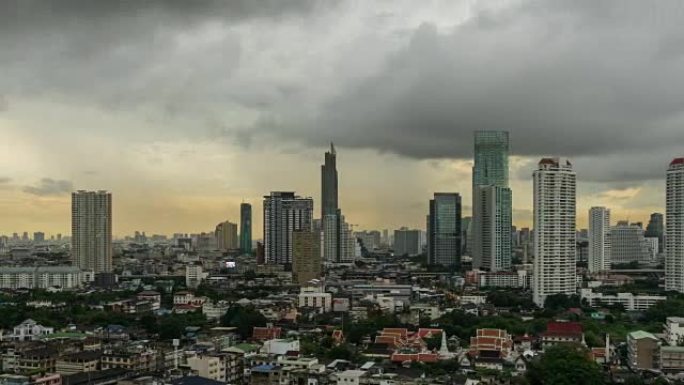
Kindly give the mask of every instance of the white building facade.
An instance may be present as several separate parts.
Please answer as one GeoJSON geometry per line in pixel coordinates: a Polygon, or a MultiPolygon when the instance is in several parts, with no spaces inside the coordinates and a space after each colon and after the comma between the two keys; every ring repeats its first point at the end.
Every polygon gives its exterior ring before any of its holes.
{"type": "Polygon", "coordinates": [[[667,172],[666,193],[665,256],[665,289],[682,293],[684,290],[684,158],[676,158],[671,162],[667,172]]]}
{"type": "Polygon", "coordinates": [[[574,295],[577,287],[576,274],[576,174],[572,168],[572,164],[565,158],[543,158],[538,165],[538,169],[533,173],[534,185],[534,246],[535,252],[533,286],[533,301],[542,308],[546,299],[550,295],[559,294],[574,295]]]}
{"type": "Polygon", "coordinates": [[[592,207],[589,211],[589,221],[588,236],[589,240],[588,261],[588,268],[591,273],[595,273],[610,270],[611,264],[610,249],[611,251],[610,232],[610,210],[604,207],[592,207]]]}

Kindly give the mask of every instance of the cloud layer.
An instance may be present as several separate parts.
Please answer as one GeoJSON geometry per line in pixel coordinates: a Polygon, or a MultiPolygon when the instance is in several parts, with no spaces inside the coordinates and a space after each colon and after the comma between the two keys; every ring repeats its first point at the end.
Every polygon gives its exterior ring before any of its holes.
{"type": "MultiPolygon", "coordinates": [[[[361,1],[266,0],[200,1],[11,0],[0,2],[0,91],[0,130],[7,131],[13,141],[0,156],[13,170],[11,184],[36,197],[64,193],[75,185],[126,189],[149,184],[169,193],[189,194],[187,184],[211,188],[200,171],[178,177],[178,170],[205,170],[217,159],[201,152],[207,142],[214,143],[238,163],[258,152],[260,165],[274,165],[285,153],[295,158],[288,173],[299,172],[321,161],[310,153],[334,141],[342,154],[358,158],[356,169],[346,171],[346,182],[363,187],[363,176],[350,177],[372,167],[374,175],[404,176],[398,166],[384,162],[390,155],[405,162],[464,161],[472,156],[472,130],[499,129],[511,131],[512,151],[522,162],[512,171],[520,213],[528,211],[527,184],[538,156],[559,154],[572,157],[588,201],[612,200],[626,208],[659,206],[663,175],[670,158],[684,154],[684,23],[684,5],[679,1],[646,2],[634,0],[585,0],[433,1],[417,3],[413,0],[361,1]],[[185,160],[169,171],[167,143],[185,160]],[[131,150],[142,148],[149,152],[141,162],[131,150]]],[[[456,185],[469,177],[443,167],[443,176],[432,175],[426,191],[456,185]]],[[[396,196],[385,204],[409,208],[424,191],[408,185],[406,197],[396,196]]],[[[228,166],[232,171],[222,183],[250,180],[258,170],[228,166]]],[[[256,200],[270,187],[254,182],[233,193],[256,200]]],[[[350,209],[360,213],[373,207],[354,200],[350,209]]],[[[295,188],[316,196],[318,183],[295,188]]],[[[388,186],[380,195],[391,196],[398,187],[388,186]]],[[[406,223],[423,223],[415,211],[406,223]]]]}

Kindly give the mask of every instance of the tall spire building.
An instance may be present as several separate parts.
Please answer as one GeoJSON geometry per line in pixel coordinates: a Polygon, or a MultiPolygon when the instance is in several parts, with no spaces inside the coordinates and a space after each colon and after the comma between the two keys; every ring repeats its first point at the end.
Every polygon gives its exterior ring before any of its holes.
{"type": "Polygon", "coordinates": [[[332,144],[331,142],[330,151],[325,153],[325,162],[321,167],[322,183],[321,218],[325,218],[326,215],[337,214],[338,206],[338,175],[336,167],[336,153],[333,142],[332,144]]]}
{"type": "Polygon", "coordinates": [[[474,138],[474,163],[472,177],[472,183],[473,215],[472,219],[473,231],[473,243],[471,247],[473,262],[473,267],[495,272],[510,270],[511,266],[512,224],[512,192],[508,185],[509,177],[508,161],[509,151],[509,133],[505,131],[476,131],[474,138]]]}
{"type": "Polygon", "coordinates": [[[350,233],[349,226],[346,222],[338,203],[338,175],[336,167],[336,151],[333,143],[331,142],[330,151],[325,153],[325,160],[321,168],[321,221],[323,234],[322,241],[322,253],[325,261],[333,263],[345,263],[352,262],[354,258],[354,251],[350,241],[352,239],[350,233]]]}

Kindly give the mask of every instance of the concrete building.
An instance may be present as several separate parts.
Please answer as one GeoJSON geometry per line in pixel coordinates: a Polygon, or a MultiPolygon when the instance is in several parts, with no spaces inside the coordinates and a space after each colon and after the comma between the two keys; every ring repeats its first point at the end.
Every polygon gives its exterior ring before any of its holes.
{"type": "Polygon", "coordinates": [[[88,191],[80,190],[72,194],[72,257],[74,265],[82,270],[91,270],[97,273],[111,272],[112,268],[112,194],[105,191],[88,191]]]}
{"type": "Polygon", "coordinates": [[[684,345],[684,317],[667,317],[665,325],[665,336],[667,343],[671,346],[684,345]]]}
{"type": "Polygon", "coordinates": [[[474,208],[475,228],[473,250],[473,267],[494,272],[511,270],[512,244],[512,193],[510,188],[492,185],[475,186],[474,194],[477,204],[474,208]]]}
{"type": "Polygon", "coordinates": [[[461,229],[461,196],[457,193],[435,193],[433,198],[429,203],[429,213],[427,217],[428,263],[432,265],[440,265],[450,267],[460,267],[461,259],[462,243],[461,238],[462,234],[461,229]]]}
{"type": "Polygon", "coordinates": [[[604,207],[593,207],[589,210],[588,247],[588,268],[591,273],[596,273],[610,270],[611,261],[610,252],[611,248],[610,233],[610,210],[604,207]]]}
{"type": "Polygon", "coordinates": [[[657,337],[650,333],[643,331],[635,331],[627,335],[628,359],[628,366],[634,370],[645,370],[658,368],[659,362],[659,355],[660,343],[657,337]]]}
{"type": "Polygon", "coordinates": [[[659,213],[653,213],[650,215],[650,219],[645,232],[645,236],[649,238],[657,238],[659,247],[657,252],[661,253],[665,250],[663,250],[665,244],[664,239],[665,228],[664,225],[664,218],[663,214],[659,213]]]}
{"type": "Polygon", "coordinates": [[[205,278],[205,274],[203,271],[203,266],[199,263],[194,263],[192,264],[186,265],[185,270],[185,275],[186,287],[191,288],[197,288],[202,282],[205,278]]]}
{"type": "Polygon", "coordinates": [[[59,288],[65,290],[77,289],[87,286],[90,282],[94,281],[94,271],[82,271],[78,267],[70,266],[40,266],[38,267],[0,267],[0,288],[5,289],[38,289],[59,288]]]}
{"type": "Polygon", "coordinates": [[[322,265],[320,247],[320,238],[317,233],[310,231],[293,231],[293,279],[300,285],[305,285],[311,280],[320,278],[322,273],[322,265]]]}
{"type": "Polygon", "coordinates": [[[418,255],[422,252],[421,247],[421,231],[409,229],[405,227],[399,229],[394,231],[394,239],[393,248],[395,256],[405,256],[403,255],[413,256],[418,255]]]}
{"type": "Polygon", "coordinates": [[[651,262],[651,258],[650,243],[647,242],[644,236],[644,230],[637,225],[628,223],[627,221],[619,221],[616,226],[613,226],[610,231],[611,253],[611,260],[612,264],[621,264],[634,262],[643,263],[651,262]]]}
{"type": "Polygon", "coordinates": [[[198,355],[187,358],[187,364],[192,370],[197,372],[198,376],[216,381],[226,381],[226,367],[224,357],[220,355],[198,355]]]}
{"type": "Polygon", "coordinates": [[[355,232],[354,235],[356,238],[360,240],[363,245],[368,251],[372,251],[380,247],[381,243],[381,233],[378,231],[362,231],[358,232],[355,232]]]}
{"type": "Polygon", "coordinates": [[[666,191],[666,205],[665,258],[665,289],[680,292],[684,292],[684,158],[676,158],[671,162],[667,172],[666,191]]]}
{"type": "Polygon", "coordinates": [[[291,264],[293,252],[293,231],[311,231],[313,218],[313,199],[296,196],[294,192],[282,192],[276,191],[264,197],[263,207],[264,213],[264,240],[265,262],[271,264],[291,264]]]}
{"type": "Polygon", "coordinates": [[[555,294],[562,294],[571,295],[576,293],[576,207],[576,174],[572,169],[572,165],[567,159],[557,158],[544,158],[539,163],[538,168],[534,173],[534,248],[535,252],[533,286],[533,299],[538,306],[543,307],[547,296],[555,294]]]}
{"type": "Polygon", "coordinates": [[[332,311],[332,294],[324,291],[324,288],[320,287],[302,287],[298,299],[298,307],[301,308],[311,309],[319,313],[327,313],[332,311]]]}
{"type": "Polygon", "coordinates": [[[590,306],[594,307],[605,306],[609,306],[618,304],[623,306],[626,311],[642,311],[646,310],[654,305],[658,302],[665,301],[668,297],[659,295],[635,294],[628,292],[624,292],[613,295],[609,295],[601,293],[596,293],[591,289],[581,289],[580,294],[582,299],[587,301],[590,306]]]}
{"type": "Polygon", "coordinates": [[[229,221],[225,221],[220,223],[216,226],[215,233],[217,248],[222,251],[235,250],[239,248],[238,231],[238,225],[229,221]]]}
{"type": "Polygon", "coordinates": [[[509,145],[509,133],[505,131],[476,131],[474,135],[474,163],[472,177],[472,212],[473,240],[471,247],[474,268],[495,271],[505,271],[510,270],[511,251],[512,199],[512,193],[509,187],[509,171],[508,167],[509,145]]]}
{"type": "Polygon", "coordinates": [[[660,346],[659,357],[659,368],[662,372],[667,373],[678,373],[684,370],[684,346],[666,346],[660,346]]]}
{"type": "Polygon", "coordinates": [[[32,341],[37,340],[54,333],[54,328],[49,327],[45,327],[39,324],[35,321],[31,319],[27,319],[20,324],[14,327],[12,339],[16,341],[32,341]]]}

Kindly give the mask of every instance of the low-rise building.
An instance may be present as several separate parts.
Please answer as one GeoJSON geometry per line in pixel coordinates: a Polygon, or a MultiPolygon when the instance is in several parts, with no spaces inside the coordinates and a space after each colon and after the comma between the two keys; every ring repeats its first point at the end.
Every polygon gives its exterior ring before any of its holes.
{"type": "Polygon", "coordinates": [[[298,299],[298,307],[301,309],[312,309],[319,313],[326,313],[332,311],[332,294],[324,291],[324,287],[306,287],[301,289],[298,299]]]}
{"type": "Polygon", "coordinates": [[[102,354],[100,351],[84,351],[82,352],[60,356],[56,361],[56,372],[63,375],[67,375],[79,373],[92,372],[97,371],[99,367],[100,358],[102,354]]]}
{"type": "Polygon", "coordinates": [[[670,346],[675,346],[680,345],[684,343],[684,317],[667,317],[664,329],[667,341],[670,346]]]}
{"type": "Polygon", "coordinates": [[[635,331],[627,335],[628,359],[628,364],[631,369],[637,369],[641,370],[648,369],[654,369],[658,367],[659,363],[659,349],[660,343],[657,337],[650,333],[643,331],[635,331]]]}
{"type": "Polygon", "coordinates": [[[225,356],[216,354],[218,355],[199,355],[187,358],[187,365],[200,376],[206,378],[217,381],[226,381],[226,367],[225,356]]]}
{"type": "Polygon", "coordinates": [[[563,343],[571,343],[584,344],[584,335],[582,326],[579,322],[574,322],[552,321],[547,324],[547,329],[541,336],[542,346],[545,350],[548,347],[563,343]]]}
{"type": "Polygon", "coordinates": [[[94,281],[94,273],[91,271],[83,271],[76,267],[68,266],[10,267],[4,266],[0,268],[0,288],[7,289],[47,289],[55,287],[62,289],[75,289],[80,288],[94,281]]]}
{"type": "Polygon", "coordinates": [[[626,311],[642,311],[646,310],[658,302],[667,300],[667,296],[640,294],[636,295],[629,292],[618,293],[614,295],[608,295],[601,293],[595,293],[591,288],[585,288],[580,291],[581,298],[587,301],[589,305],[593,307],[603,306],[622,305],[626,311]]]}
{"type": "Polygon", "coordinates": [[[660,358],[660,363],[659,367],[661,371],[666,372],[672,373],[676,373],[684,371],[684,347],[680,346],[669,346],[661,346],[659,360],[660,358]]]}
{"type": "Polygon", "coordinates": [[[14,327],[13,332],[13,339],[17,341],[31,341],[39,339],[54,333],[54,328],[49,327],[45,327],[39,324],[35,321],[31,319],[27,319],[20,324],[14,327]]]}

